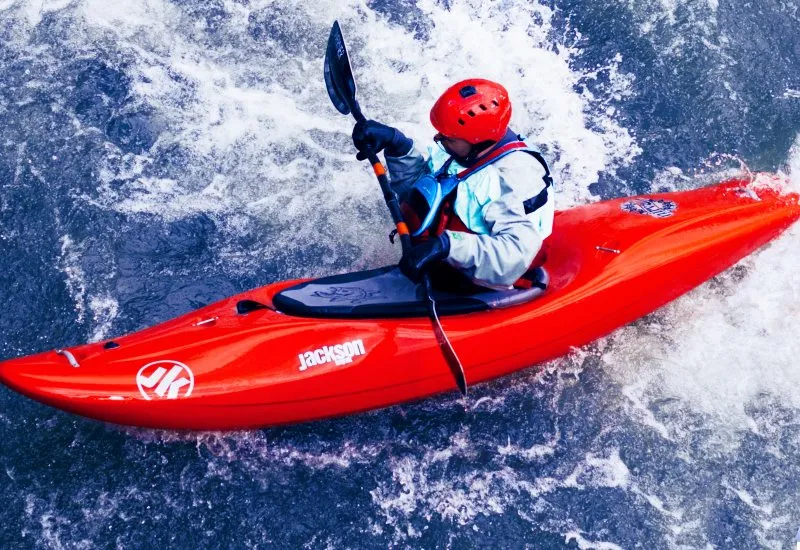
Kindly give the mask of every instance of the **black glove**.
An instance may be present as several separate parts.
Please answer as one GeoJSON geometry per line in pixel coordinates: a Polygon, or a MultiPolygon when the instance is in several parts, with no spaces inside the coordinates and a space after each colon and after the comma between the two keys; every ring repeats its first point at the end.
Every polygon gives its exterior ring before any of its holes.
{"type": "Polygon", "coordinates": [[[375,121],[358,121],[353,130],[352,137],[354,145],[359,151],[355,157],[359,160],[367,159],[366,149],[370,148],[376,154],[384,149],[386,155],[394,157],[403,156],[411,150],[413,142],[398,130],[375,121]]]}
{"type": "Polygon", "coordinates": [[[450,249],[450,240],[447,233],[443,233],[440,237],[433,237],[420,244],[413,247],[406,256],[405,254],[399,263],[400,271],[416,284],[422,279],[422,275],[436,263],[444,259],[449,255],[450,249]]]}

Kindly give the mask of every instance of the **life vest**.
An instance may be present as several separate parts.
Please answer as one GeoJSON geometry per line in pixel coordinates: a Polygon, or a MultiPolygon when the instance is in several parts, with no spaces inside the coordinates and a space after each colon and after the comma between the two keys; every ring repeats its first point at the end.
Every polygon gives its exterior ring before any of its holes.
{"type": "MultiPolygon", "coordinates": [[[[523,201],[526,216],[533,213],[546,204],[549,197],[549,190],[553,183],[548,165],[540,153],[530,148],[515,133],[500,141],[499,146],[467,168],[453,175],[448,175],[448,169],[454,160],[452,156],[432,175],[424,175],[414,184],[407,200],[402,206],[405,218],[412,232],[412,242],[424,241],[431,236],[439,236],[447,230],[475,234],[460,218],[454,209],[459,183],[511,153],[519,151],[530,154],[542,165],[545,171],[543,178],[545,187],[540,193],[523,201]]],[[[525,274],[513,284],[517,288],[529,288],[536,284],[531,272],[545,263],[549,246],[547,237],[525,274]]]]}

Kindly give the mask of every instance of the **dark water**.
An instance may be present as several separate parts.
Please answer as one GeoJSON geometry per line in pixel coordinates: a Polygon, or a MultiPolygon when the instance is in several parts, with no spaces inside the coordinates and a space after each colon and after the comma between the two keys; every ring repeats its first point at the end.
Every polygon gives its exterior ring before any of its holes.
{"type": "MultiPolygon", "coordinates": [[[[478,73],[506,82],[516,103],[515,124],[546,152],[558,174],[560,205],[656,188],[693,187],[744,163],[752,170],[774,171],[797,162],[800,129],[800,15],[797,2],[553,2],[503,1],[488,11],[481,3],[452,1],[340,3],[152,0],[122,7],[99,1],[0,1],[0,327],[0,359],[112,336],[152,325],[223,297],[276,280],[385,264],[397,258],[384,239],[390,225],[368,171],[352,160],[348,121],[330,108],[321,78],[321,57],[330,22],[339,17],[347,34],[365,107],[372,116],[401,125],[419,141],[430,134],[425,115],[434,96],[451,81],[478,73]]],[[[304,426],[231,434],[181,434],[125,429],[67,415],[0,388],[0,547],[277,547],[786,548],[791,547],[800,519],[800,422],[796,396],[800,290],[796,232],[673,305],[563,360],[474,389],[470,413],[452,396],[304,426]]]]}

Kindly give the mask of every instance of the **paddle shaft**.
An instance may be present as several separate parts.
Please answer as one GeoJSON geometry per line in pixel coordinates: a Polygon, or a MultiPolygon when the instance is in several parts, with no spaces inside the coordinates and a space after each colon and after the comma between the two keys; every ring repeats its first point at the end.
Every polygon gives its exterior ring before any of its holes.
{"type": "MultiPolygon", "coordinates": [[[[422,284],[427,308],[437,342],[454,377],[461,393],[465,396],[467,395],[467,386],[465,374],[461,363],[441,324],[438,314],[429,275],[424,272],[422,284]]],[[[391,187],[388,179],[386,170],[375,152],[370,148],[366,151],[368,159],[379,182],[384,198],[400,237],[403,255],[410,253],[411,245],[410,233],[403,217],[396,194],[391,187]]],[[[356,99],[354,97],[351,107],[352,113],[357,122],[366,120],[356,99]]]]}
{"type": "MultiPolygon", "coordinates": [[[[386,169],[372,148],[367,148],[366,154],[381,188],[385,201],[390,213],[400,239],[403,255],[409,253],[411,248],[411,236],[407,225],[404,220],[400,207],[396,193],[392,189],[388,178],[386,169]]],[[[364,116],[355,97],[351,106],[353,116],[357,122],[366,121],[366,117],[364,116]]]]}
{"type": "MultiPolygon", "coordinates": [[[[357,122],[366,122],[365,118],[356,99],[356,87],[349,59],[339,24],[335,21],[332,27],[327,46],[324,72],[327,91],[336,109],[343,114],[351,113],[357,122]]],[[[462,394],[467,395],[466,377],[463,367],[445,333],[438,316],[429,275],[424,272],[422,286],[430,319],[437,342],[462,394]]],[[[411,236],[402,214],[396,193],[391,188],[386,169],[372,148],[368,147],[365,152],[380,185],[384,198],[401,241],[403,256],[411,254],[411,236]]]]}

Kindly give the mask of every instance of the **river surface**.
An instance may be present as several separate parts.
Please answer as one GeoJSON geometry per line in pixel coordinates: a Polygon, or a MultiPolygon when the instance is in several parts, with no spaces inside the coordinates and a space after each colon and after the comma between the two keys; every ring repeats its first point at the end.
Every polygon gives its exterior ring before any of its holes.
{"type": "MultiPolygon", "coordinates": [[[[370,171],[355,160],[349,136],[352,122],[331,108],[322,79],[322,58],[331,22],[338,18],[347,37],[363,108],[369,116],[400,127],[421,144],[433,135],[426,114],[438,94],[454,81],[477,75],[504,82],[514,101],[513,126],[543,151],[553,167],[559,208],[625,194],[699,187],[744,170],[792,173],[800,180],[800,4],[795,0],[491,1],[81,0],[0,0],[0,350],[1,359],[112,337],[166,320],[235,293],[280,279],[319,276],[394,263],[399,253],[385,239],[391,225],[370,171]]],[[[0,548],[576,548],[717,549],[792,548],[800,520],[800,233],[797,226],[777,241],[674,303],[562,359],[474,388],[468,413],[455,394],[341,419],[252,432],[191,434],[122,428],[61,413],[0,387],[0,548]]]]}

